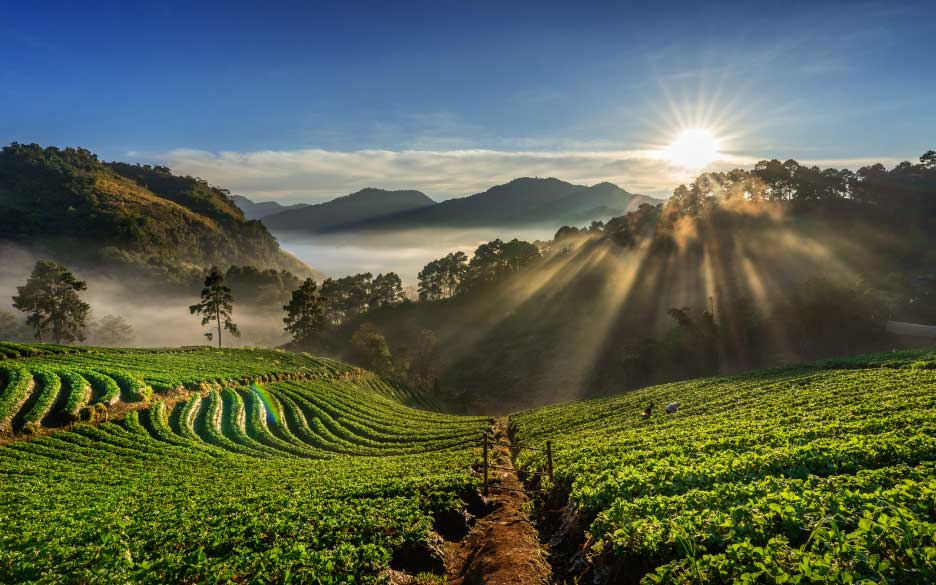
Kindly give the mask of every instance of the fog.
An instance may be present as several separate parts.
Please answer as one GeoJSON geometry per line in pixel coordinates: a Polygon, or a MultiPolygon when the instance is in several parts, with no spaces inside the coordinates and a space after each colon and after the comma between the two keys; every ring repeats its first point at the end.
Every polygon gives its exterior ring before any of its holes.
{"type": "Polygon", "coordinates": [[[451,228],[441,229],[419,229],[347,234],[332,236],[302,236],[290,233],[274,233],[282,247],[312,267],[330,277],[340,277],[363,272],[382,273],[390,271],[396,272],[407,286],[416,286],[418,274],[427,263],[455,251],[464,251],[469,257],[480,244],[499,238],[509,240],[516,238],[528,241],[551,240],[556,230],[550,227],[524,229],[496,227],[464,229],[451,228]]]}
{"type": "MultiPolygon", "coordinates": [[[[113,275],[97,271],[70,267],[78,278],[88,283],[88,290],[82,293],[82,299],[91,305],[88,332],[92,333],[97,320],[109,315],[121,316],[133,326],[134,334],[128,345],[151,347],[208,344],[204,334],[209,329],[200,325],[200,317],[191,315],[188,307],[198,301],[198,291],[169,293],[149,289],[141,290],[131,282],[123,281],[113,275]]],[[[223,332],[223,345],[228,346],[279,346],[288,340],[282,329],[281,315],[274,306],[267,311],[246,308],[235,303],[233,319],[240,327],[242,334],[241,338],[233,338],[227,332],[223,332]]],[[[16,287],[25,284],[37,259],[36,255],[15,246],[0,243],[0,312],[7,311],[14,313],[21,322],[26,316],[12,307],[12,296],[16,294],[16,287]]],[[[94,344],[93,334],[86,342],[94,344]]]]}

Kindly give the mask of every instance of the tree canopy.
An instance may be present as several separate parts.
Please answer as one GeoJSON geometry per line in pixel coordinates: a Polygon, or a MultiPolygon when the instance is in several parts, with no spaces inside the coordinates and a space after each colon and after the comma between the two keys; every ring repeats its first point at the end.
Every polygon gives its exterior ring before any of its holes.
{"type": "Polygon", "coordinates": [[[36,264],[25,285],[16,288],[18,294],[13,297],[13,307],[27,314],[27,322],[34,330],[36,339],[41,341],[43,332],[50,332],[52,340],[56,343],[66,343],[85,340],[84,330],[90,306],[81,300],[79,293],[88,289],[86,282],[78,280],[66,267],[51,261],[40,260],[36,264]]]}

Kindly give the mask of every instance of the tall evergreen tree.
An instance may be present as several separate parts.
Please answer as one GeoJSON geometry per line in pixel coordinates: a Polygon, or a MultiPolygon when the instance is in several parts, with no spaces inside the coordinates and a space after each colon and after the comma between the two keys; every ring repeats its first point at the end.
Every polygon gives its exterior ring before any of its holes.
{"type": "Polygon", "coordinates": [[[41,342],[43,331],[51,330],[52,340],[57,343],[85,340],[84,330],[90,306],[80,299],[79,293],[87,289],[86,282],[80,281],[65,267],[52,261],[40,260],[36,264],[32,273],[24,286],[17,287],[18,294],[13,297],[13,306],[28,315],[27,322],[34,329],[36,338],[41,342]]]}
{"type": "Polygon", "coordinates": [[[385,274],[379,274],[372,280],[371,294],[371,298],[368,304],[371,309],[397,304],[405,300],[405,295],[402,284],[401,278],[395,272],[389,272],[385,274]]]}
{"type": "Polygon", "coordinates": [[[304,281],[300,287],[293,291],[290,303],[282,308],[288,314],[284,319],[286,333],[290,333],[295,341],[300,342],[306,341],[324,328],[326,320],[325,315],[325,301],[318,293],[318,286],[313,279],[309,278],[304,281]]]}
{"type": "MultiPolygon", "coordinates": [[[[231,290],[224,284],[224,277],[217,267],[213,267],[206,278],[201,293],[201,302],[188,307],[192,315],[202,315],[202,325],[207,325],[215,320],[217,327],[218,348],[222,347],[222,327],[236,337],[240,337],[240,332],[236,324],[232,322],[233,303],[234,299],[231,290]]],[[[205,335],[210,342],[214,335],[210,330],[205,335]]]]}

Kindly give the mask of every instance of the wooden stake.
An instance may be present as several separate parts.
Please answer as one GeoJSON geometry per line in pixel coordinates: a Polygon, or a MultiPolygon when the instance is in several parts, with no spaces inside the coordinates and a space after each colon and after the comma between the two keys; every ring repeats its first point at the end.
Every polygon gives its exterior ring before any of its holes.
{"type": "Polygon", "coordinates": [[[546,441],[547,463],[547,470],[550,483],[553,483],[553,465],[552,458],[551,441],[546,441]]]}
{"type": "Polygon", "coordinates": [[[488,436],[486,430],[483,435],[483,484],[484,494],[487,495],[488,493],[488,436]]]}

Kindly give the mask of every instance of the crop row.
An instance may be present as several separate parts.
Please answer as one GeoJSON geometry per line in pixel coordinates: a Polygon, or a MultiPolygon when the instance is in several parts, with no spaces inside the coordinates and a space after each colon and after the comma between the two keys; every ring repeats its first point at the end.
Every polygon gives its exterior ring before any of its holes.
{"type": "MultiPolygon", "coordinates": [[[[928,582],[936,579],[936,397],[936,371],[924,366],[933,354],[915,352],[902,357],[891,355],[852,359],[846,369],[835,369],[835,362],[773,371],[668,384],[612,398],[553,406],[511,416],[511,429],[518,443],[533,446],[552,440],[556,481],[567,488],[570,504],[589,527],[588,556],[609,572],[623,566],[651,568],[642,579],[647,583],[812,582],[928,582]],[[671,402],[680,403],[676,414],[665,414],[662,407],[671,402]],[[649,402],[657,407],[648,419],[640,415],[649,402]]],[[[544,466],[543,454],[524,450],[518,460],[527,470],[544,466]]]]}
{"type": "MultiPolygon", "coordinates": [[[[121,421],[86,426],[0,447],[0,480],[5,486],[0,505],[0,582],[266,582],[377,583],[391,563],[406,562],[402,552],[425,548],[439,513],[465,505],[461,498],[476,488],[477,479],[468,472],[478,449],[464,440],[478,437],[491,420],[450,416],[408,408],[370,384],[339,377],[209,389],[130,413],[121,421]]],[[[84,388],[88,372],[115,372],[116,365],[74,362],[62,374],[64,388],[84,388]]],[[[81,404],[68,393],[64,403],[81,404]]]]}

